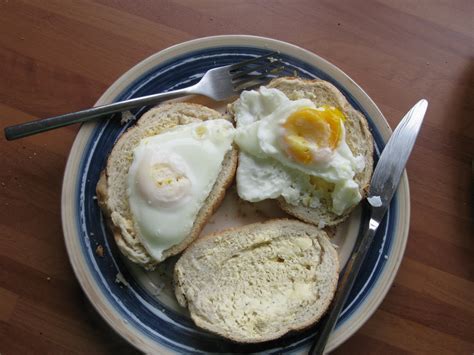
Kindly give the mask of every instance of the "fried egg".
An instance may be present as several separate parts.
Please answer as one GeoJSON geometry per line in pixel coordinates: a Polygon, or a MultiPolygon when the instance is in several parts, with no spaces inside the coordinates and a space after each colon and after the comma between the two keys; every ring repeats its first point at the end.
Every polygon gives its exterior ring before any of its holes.
{"type": "Polygon", "coordinates": [[[235,114],[237,125],[235,140],[241,151],[237,173],[237,187],[239,195],[242,199],[255,202],[270,198],[282,197],[292,205],[301,205],[314,208],[320,206],[322,199],[329,199],[333,212],[339,215],[360,201],[361,197],[358,184],[353,179],[356,173],[364,169],[364,157],[354,157],[345,139],[344,114],[339,108],[327,105],[318,107],[309,99],[290,100],[282,91],[262,87],[257,91],[246,91],[242,93],[239,101],[235,106],[235,114]]]}
{"type": "Polygon", "coordinates": [[[200,122],[179,126],[160,134],[142,139],[134,150],[133,155],[133,160],[128,173],[128,186],[127,193],[136,231],[140,240],[150,255],[157,260],[161,260],[163,251],[182,242],[189,234],[200,209],[211,190],[218,176],[225,155],[232,147],[234,128],[230,122],[222,119],[200,122]]]}

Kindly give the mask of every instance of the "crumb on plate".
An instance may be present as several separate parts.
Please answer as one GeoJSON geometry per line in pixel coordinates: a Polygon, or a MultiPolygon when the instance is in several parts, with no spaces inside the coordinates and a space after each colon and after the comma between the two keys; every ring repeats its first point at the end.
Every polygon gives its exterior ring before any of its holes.
{"type": "Polygon", "coordinates": [[[135,120],[135,116],[129,111],[125,111],[121,113],[121,122],[120,120],[121,125],[127,124],[129,122],[135,120]]]}
{"type": "Polygon", "coordinates": [[[104,255],[104,250],[102,245],[98,245],[95,251],[96,255],[100,256],[98,257],[103,257],[104,255]]]}

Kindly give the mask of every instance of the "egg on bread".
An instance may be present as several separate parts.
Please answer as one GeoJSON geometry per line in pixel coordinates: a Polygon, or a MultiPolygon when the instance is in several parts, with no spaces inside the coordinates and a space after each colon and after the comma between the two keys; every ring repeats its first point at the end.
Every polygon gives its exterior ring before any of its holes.
{"type": "Polygon", "coordinates": [[[322,227],[337,224],[344,220],[366,193],[372,171],[373,161],[373,141],[365,117],[351,106],[340,92],[331,83],[320,80],[308,80],[296,78],[279,78],[274,80],[267,86],[254,91],[246,91],[229,107],[237,124],[235,140],[240,149],[239,164],[237,171],[237,188],[239,196],[243,199],[252,202],[268,199],[278,199],[280,206],[288,213],[302,220],[322,227]]]}
{"type": "Polygon", "coordinates": [[[160,262],[172,255],[179,253],[197,237],[207,221],[223,199],[227,187],[232,181],[235,174],[237,155],[232,143],[234,131],[233,125],[218,112],[201,105],[186,103],[171,103],[158,106],[145,113],[115,144],[97,186],[98,201],[108,220],[119,248],[126,257],[148,269],[152,269],[160,262]]]}

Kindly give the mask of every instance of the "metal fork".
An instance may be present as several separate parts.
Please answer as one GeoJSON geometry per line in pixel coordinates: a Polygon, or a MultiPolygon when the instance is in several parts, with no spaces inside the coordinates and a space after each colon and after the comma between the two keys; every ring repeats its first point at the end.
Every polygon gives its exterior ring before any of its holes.
{"type": "Polygon", "coordinates": [[[208,70],[198,83],[189,87],[177,90],[140,97],[84,110],[7,127],[4,129],[6,140],[12,140],[61,127],[90,120],[94,118],[160,102],[166,99],[171,99],[188,95],[203,95],[217,101],[221,101],[237,95],[243,90],[253,88],[266,82],[270,77],[274,76],[283,69],[280,61],[273,57],[278,56],[278,52],[272,52],[265,55],[234,64],[208,70]]]}

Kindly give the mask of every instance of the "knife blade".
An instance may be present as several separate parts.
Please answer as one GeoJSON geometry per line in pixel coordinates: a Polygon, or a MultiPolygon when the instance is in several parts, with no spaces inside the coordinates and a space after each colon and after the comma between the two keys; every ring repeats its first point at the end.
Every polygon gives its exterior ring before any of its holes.
{"type": "Polygon", "coordinates": [[[381,155],[373,174],[367,199],[369,206],[370,217],[368,227],[358,243],[357,249],[353,251],[349,260],[344,274],[339,282],[333,302],[330,307],[329,312],[320,324],[319,334],[310,349],[309,354],[322,354],[324,350],[329,337],[352,288],[375,235],[376,231],[382,220],[398,187],[403,172],[416,140],[428,106],[427,100],[422,99],[413,106],[400,122],[390,138],[381,155]]]}

